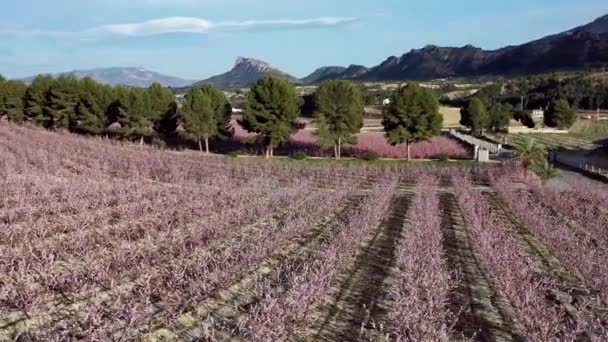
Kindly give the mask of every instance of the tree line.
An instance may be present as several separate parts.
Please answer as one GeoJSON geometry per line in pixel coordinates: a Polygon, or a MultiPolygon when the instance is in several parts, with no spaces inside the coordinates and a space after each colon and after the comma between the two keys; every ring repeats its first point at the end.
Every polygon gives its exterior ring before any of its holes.
{"type": "MultiPolygon", "coordinates": [[[[303,127],[297,120],[300,113],[299,102],[294,86],[284,79],[273,77],[260,79],[249,93],[247,106],[242,119],[238,122],[248,131],[258,133],[262,137],[267,157],[271,157],[275,148],[289,140],[290,136],[303,127]]],[[[333,146],[335,158],[340,158],[343,144],[355,142],[357,136],[364,124],[364,109],[365,101],[360,88],[352,82],[344,80],[330,80],[320,84],[314,95],[314,106],[313,122],[317,128],[314,133],[320,145],[333,146]]],[[[407,144],[407,158],[410,158],[409,148],[412,143],[423,141],[439,134],[442,127],[443,118],[439,111],[439,103],[433,92],[414,84],[410,84],[390,93],[390,103],[384,110],[382,125],[384,126],[387,140],[391,145],[407,144]]]]}
{"type": "MultiPolygon", "coordinates": [[[[79,79],[71,75],[55,76],[38,76],[29,85],[20,81],[7,80],[0,77],[0,115],[16,122],[32,122],[49,129],[67,129],[75,133],[94,135],[104,134],[144,142],[144,137],[170,135],[180,131],[196,142],[200,150],[209,153],[209,139],[228,138],[234,133],[230,124],[232,108],[223,91],[211,85],[191,88],[180,101],[168,90],[156,83],[147,88],[113,87],[99,83],[90,78],[79,79]]],[[[264,146],[266,157],[272,157],[276,148],[288,141],[293,134],[304,127],[298,121],[302,108],[302,102],[293,85],[284,79],[270,76],[260,79],[248,93],[248,101],[239,123],[248,131],[258,134],[264,146]]],[[[349,81],[324,81],[318,88],[309,105],[313,114],[313,121],[317,128],[315,135],[320,145],[334,146],[334,157],[340,158],[343,144],[354,143],[363,125],[365,99],[359,86],[349,81]]],[[[390,105],[386,106],[382,123],[385,129],[388,142],[395,145],[404,143],[410,145],[439,134],[442,127],[442,117],[439,113],[439,105],[436,95],[429,90],[412,83],[390,93],[390,105]]]]}
{"type": "Polygon", "coordinates": [[[535,125],[526,108],[540,109],[544,110],[544,125],[564,129],[570,128],[576,122],[576,101],[571,102],[564,92],[549,92],[544,95],[543,106],[531,107],[538,102],[538,96],[529,90],[530,82],[523,80],[517,80],[509,83],[503,83],[499,82],[483,88],[471,97],[452,104],[461,106],[461,125],[471,128],[473,132],[483,134],[484,130],[503,131],[508,127],[510,120],[514,118],[531,127],[535,125]]]}
{"type": "Polygon", "coordinates": [[[42,75],[37,77],[28,85],[20,81],[6,80],[0,77],[0,116],[6,116],[9,120],[17,122],[29,121],[50,129],[67,129],[76,133],[96,135],[101,134],[118,134],[130,138],[142,138],[155,131],[162,132],[170,129],[177,112],[177,104],[173,95],[156,82],[147,89],[119,86],[113,87],[99,83],[88,77],[79,79],[71,75],[64,75],[56,77],[42,75]]]}

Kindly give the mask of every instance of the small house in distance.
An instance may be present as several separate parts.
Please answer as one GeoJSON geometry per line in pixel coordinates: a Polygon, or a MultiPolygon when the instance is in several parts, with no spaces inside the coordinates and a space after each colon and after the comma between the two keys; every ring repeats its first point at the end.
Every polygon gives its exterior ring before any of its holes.
{"type": "Polygon", "coordinates": [[[545,112],[542,108],[540,109],[532,110],[530,114],[530,116],[535,125],[535,127],[540,128],[544,128],[545,112]]]}
{"type": "Polygon", "coordinates": [[[568,130],[557,129],[557,128],[546,127],[545,122],[545,117],[546,111],[541,108],[530,111],[528,110],[517,113],[515,117],[511,120],[507,129],[508,133],[518,134],[533,133],[568,133],[568,130]]]}

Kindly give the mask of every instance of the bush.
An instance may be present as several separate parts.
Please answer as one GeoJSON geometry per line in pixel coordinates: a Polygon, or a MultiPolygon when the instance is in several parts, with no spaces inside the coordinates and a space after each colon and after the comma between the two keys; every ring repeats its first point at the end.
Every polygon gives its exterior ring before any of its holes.
{"type": "Polygon", "coordinates": [[[159,149],[163,150],[165,149],[167,145],[165,141],[163,139],[156,137],[152,139],[152,145],[159,149]]]}
{"type": "Polygon", "coordinates": [[[359,157],[360,159],[368,161],[375,161],[379,159],[380,157],[381,156],[377,153],[372,151],[367,151],[369,152],[366,152],[359,157]]]}
{"type": "Polygon", "coordinates": [[[299,160],[304,160],[309,157],[307,153],[303,151],[298,151],[288,156],[292,159],[299,160]]]}
{"type": "Polygon", "coordinates": [[[440,162],[445,162],[449,161],[449,156],[446,154],[440,154],[434,157],[440,162]]]}

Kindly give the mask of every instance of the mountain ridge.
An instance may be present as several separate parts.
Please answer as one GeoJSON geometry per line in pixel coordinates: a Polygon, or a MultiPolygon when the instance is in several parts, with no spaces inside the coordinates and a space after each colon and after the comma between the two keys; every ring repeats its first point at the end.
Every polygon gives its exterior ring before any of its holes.
{"type": "MultiPolygon", "coordinates": [[[[119,85],[138,87],[149,87],[152,83],[157,82],[166,87],[183,87],[191,84],[194,81],[182,79],[178,77],[162,74],[140,67],[106,67],[104,68],[99,68],[76,70],[65,72],[41,74],[54,76],[67,75],[73,75],[79,78],[90,77],[99,82],[114,86],[119,85]]],[[[19,79],[30,83],[36,76],[32,76],[19,79]]]]}
{"type": "MultiPolygon", "coordinates": [[[[550,35],[518,45],[512,45],[493,50],[486,50],[469,44],[461,47],[442,47],[434,45],[428,45],[420,49],[413,49],[400,56],[391,56],[376,66],[372,67],[365,73],[353,79],[362,81],[395,81],[409,79],[427,79],[453,77],[496,76],[523,75],[608,65],[608,15],[603,15],[592,22],[560,33],[550,35]]],[[[352,79],[351,75],[341,74],[334,77],[338,79],[352,79]]]]}

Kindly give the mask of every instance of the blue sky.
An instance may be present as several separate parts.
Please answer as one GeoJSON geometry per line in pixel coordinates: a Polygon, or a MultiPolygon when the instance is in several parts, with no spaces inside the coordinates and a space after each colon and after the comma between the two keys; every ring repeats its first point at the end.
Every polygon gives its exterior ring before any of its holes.
{"type": "Polygon", "coordinates": [[[509,1],[465,0],[429,0],[419,1],[397,0],[94,0],[7,0],[0,12],[0,73],[10,77],[21,77],[43,72],[55,72],[108,66],[135,66],[194,80],[202,79],[228,70],[238,56],[252,57],[264,60],[300,78],[323,65],[346,65],[351,64],[376,65],[390,55],[399,55],[428,44],[459,46],[470,44],[489,49],[523,42],[580,25],[608,13],[607,0],[513,0],[509,1]]]}

